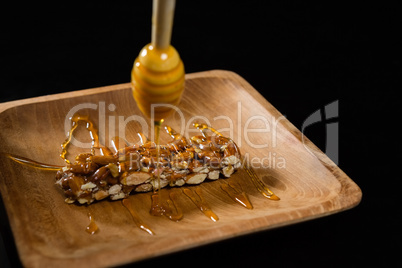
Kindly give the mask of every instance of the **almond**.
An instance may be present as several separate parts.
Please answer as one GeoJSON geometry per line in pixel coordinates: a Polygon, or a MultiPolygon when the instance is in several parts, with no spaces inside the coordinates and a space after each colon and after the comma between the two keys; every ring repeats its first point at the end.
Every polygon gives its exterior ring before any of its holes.
{"type": "Polygon", "coordinates": [[[199,184],[203,182],[206,179],[207,175],[208,174],[203,173],[199,173],[197,174],[191,174],[186,177],[186,183],[189,184],[199,184]]]}
{"type": "Polygon", "coordinates": [[[146,172],[132,172],[130,173],[126,173],[121,176],[120,181],[123,185],[131,186],[134,185],[139,185],[143,183],[144,183],[151,178],[151,174],[150,174],[146,172]]]}

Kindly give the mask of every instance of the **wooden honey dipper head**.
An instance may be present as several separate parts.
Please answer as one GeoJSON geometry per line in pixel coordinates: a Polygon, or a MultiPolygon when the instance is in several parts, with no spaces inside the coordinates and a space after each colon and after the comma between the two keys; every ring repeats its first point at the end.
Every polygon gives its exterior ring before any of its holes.
{"type": "Polygon", "coordinates": [[[132,70],[131,79],[133,94],[139,108],[144,114],[155,121],[159,121],[167,117],[172,110],[172,107],[179,104],[184,88],[185,73],[183,63],[178,53],[174,47],[170,45],[171,32],[173,23],[173,19],[175,0],[154,0],[153,5],[152,34],[152,42],[143,48],[136,59],[132,70]]]}

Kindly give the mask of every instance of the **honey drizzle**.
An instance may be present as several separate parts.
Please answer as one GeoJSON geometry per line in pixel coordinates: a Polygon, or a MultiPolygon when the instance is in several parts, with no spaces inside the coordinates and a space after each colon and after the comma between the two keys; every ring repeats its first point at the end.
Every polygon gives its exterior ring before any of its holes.
{"type": "Polygon", "coordinates": [[[99,231],[99,229],[95,222],[93,217],[91,213],[89,211],[88,214],[87,214],[90,221],[89,225],[86,227],[85,231],[90,234],[92,235],[99,231]]]}
{"type": "Polygon", "coordinates": [[[126,141],[122,138],[118,136],[114,136],[111,140],[112,149],[116,152],[115,153],[119,152],[120,149],[126,147],[127,145],[126,141]]]}
{"type": "Polygon", "coordinates": [[[180,140],[182,137],[182,136],[169,126],[165,126],[165,129],[167,133],[171,136],[174,141],[180,140]]]}
{"type": "Polygon", "coordinates": [[[214,133],[219,136],[223,136],[222,134],[215,129],[211,127],[204,123],[193,123],[193,126],[198,129],[202,131],[203,136],[205,136],[205,132],[203,132],[207,129],[208,129],[214,133]]]}
{"type": "Polygon", "coordinates": [[[239,184],[235,185],[232,181],[228,183],[223,183],[220,185],[222,190],[226,192],[232,199],[233,200],[238,203],[244,207],[248,209],[253,209],[253,206],[249,200],[249,199],[247,195],[242,189],[242,188],[239,184]]]}
{"type": "Polygon", "coordinates": [[[133,220],[137,227],[151,235],[155,235],[154,231],[143,222],[142,221],[134,210],[131,203],[129,199],[125,198],[127,199],[123,199],[122,202],[123,206],[127,208],[127,209],[130,213],[133,219],[133,220]]]}
{"type": "MultiPolygon", "coordinates": [[[[209,130],[216,134],[217,136],[224,137],[220,132],[204,123],[193,123],[193,126],[201,131],[201,133],[205,139],[207,137],[205,133],[207,129],[208,130],[209,130]]],[[[225,137],[226,138],[233,143],[234,146],[236,150],[236,152],[240,157],[241,155],[241,154],[239,149],[234,141],[229,137],[225,137]]]]}
{"type": "Polygon", "coordinates": [[[140,144],[143,145],[148,142],[148,139],[143,133],[139,132],[136,134],[139,136],[140,144]]]}
{"type": "Polygon", "coordinates": [[[74,116],[70,118],[72,125],[67,138],[61,145],[62,149],[60,156],[68,165],[71,162],[66,158],[67,152],[67,148],[71,141],[72,136],[74,131],[78,126],[78,122],[82,121],[86,123],[86,129],[88,130],[91,137],[92,142],[91,143],[91,153],[95,155],[95,148],[100,146],[99,145],[99,140],[97,132],[97,130],[94,126],[92,122],[90,121],[88,116],[76,115],[74,115],[74,116]]]}
{"type": "Polygon", "coordinates": [[[245,164],[243,167],[243,168],[249,176],[251,179],[254,185],[261,194],[265,197],[271,200],[273,200],[277,201],[281,199],[271,191],[258,177],[252,167],[249,167],[245,164]]]}
{"type": "Polygon", "coordinates": [[[161,188],[160,177],[161,173],[159,169],[160,167],[159,157],[160,155],[160,134],[161,124],[163,123],[164,119],[162,119],[158,121],[154,121],[155,137],[154,143],[155,141],[157,151],[156,158],[157,181],[158,187],[153,189],[154,193],[156,193],[156,189],[159,194],[161,188]]]}
{"type": "MultiPolygon", "coordinates": [[[[171,192],[165,203],[161,203],[160,192],[160,172],[156,172],[157,176],[158,187],[153,189],[151,215],[155,215],[159,216],[163,215],[173,221],[178,221],[183,218],[183,214],[181,210],[177,205],[177,192],[171,192]]],[[[61,145],[62,151],[60,155],[67,164],[71,162],[66,158],[67,152],[67,148],[71,141],[73,133],[78,126],[78,122],[82,121],[86,123],[86,128],[89,132],[92,141],[91,146],[91,153],[95,155],[95,148],[100,149],[101,155],[110,155],[114,153],[108,148],[99,146],[99,140],[97,130],[87,116],[76,115],[70,118],[72,125],[67,138],[61,145]]],[[[220,219],[211,209],[204,199],[200,188],[196,188],[195,191],[185,187],[182,191],[208,218],[215,222],[220,219]]],[[[254,209],[248,198],[247,194],[242,190],[240,184],[240,191],[234,183],[229,182],[221,184],[221,189],[227,193],[233,200],[248,209],[254,209]]],[[[4,155],[15,162],[39,169],[46,170],[59,170],[63,166],[42,163],[23,157],[7,153],[0,153],[0,155],[4,155]]],[[[244,166],[245,170],[258,190],[267,198],[273,200],[280,200],[257,176],[252,168],[244,166]]],[[[133,209],[131,202],[127,199],[123,199],[121,204],[129,210],[135,224],[141,229],[151,235],[156,235],[139,217],[133,209]]],[[[155,142],[157,150],[156,167],[158,170],[160,166],[159,155],[160,157],[160,142],[159,138],[161,125],[164,120],[154,121],[155,133],[155,142]]],[[[87,213],[90,223],[86,228],[86,232],[92,235],[100,231],[91,213],[87,213]]],[[[213,132],[217,135],[222,136],[217,130],[205,124],[193,123],[194,127],[199,128],[204,136],[207,129],[213,132]]],[[[166,131],[176,140],[182,137],[167,126],[166,131]]],[[[143,144],[148,140],[143,134],[138,133],[141,143],[143,144]]],[[[119,140],[113,140],[115,145],[119,144],[119,140]]]]}
{"type": "Polygon", "coordinates": [[[113,155],[113,152],[107,147],[101,146],[100,148],[99,146],[100,154],[100,155],[104,156],[108,156],[113,155]]]}
{"type": "MultiPolygon", "coordinates": [[[[161,126],[164,120],[162,119],[158,121],[154,121],[155,137],[154,141],[156,145],[156,168],[157,172],[156,172],[158,187],[155,187],[154,185],[153,193],[154,191],[154,195],[158,196],[156,199],[159,207],[162,207],[161,202],[159,197],[159,193],[161,189],[161,172],[159,168],[159,157],[160,153],[159,138],[161,130],[161,126]]],[[[151,208],[151,212],[152,210],[154,208],[151,208]]]]}
{"type": "Polygon", "coordinates": [[[168,218],[173,221],[178,221],[182,219],[183,218],[183,214],[181,210],[177,205],[177,195],[174,191],[169,194],[170,199],[168,198],[164,204],[160,200],[160,194],[156,193],[157,194],[152,194],[151,199],[152,197],[152,203],[151,207],[150,214],[154,216],[160,216],[164,215],[168,218]]]}
{"type": "Polygon", "coordinates": [[[54,171],[58,170],[62,168],[62,166],[55,165],[42,163],[23,157],[12,154],[6,153],[0,153],[4,155],[10,159],[20,164],[21,164],[38,169],[53,171],[54,171]]]}
{"type": "Polygon", "coordinates": [[[196,206],[209,218],[213,221],[215,222],[219,220],[219,218],[211,209],[204,199],[202,195],[202,192],[200,188],[196,188],[195,191],[192,190],[188,188],[183,188],[185,189],[182,189],[185,195],[189,197],[196,206]]]}

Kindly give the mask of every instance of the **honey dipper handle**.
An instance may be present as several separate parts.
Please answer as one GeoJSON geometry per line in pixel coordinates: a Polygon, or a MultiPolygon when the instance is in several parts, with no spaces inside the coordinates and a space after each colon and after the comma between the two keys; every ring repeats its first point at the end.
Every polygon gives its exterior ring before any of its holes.
{"type": "Polygon", "coordinates": [[[172,29],[174,13],[175,4],[175,0],[153,0],[153,4],[152,27],[152,40],[151,38],[152,45],[158,49],[166,49],[169,47],[171,38],[172,29]]]}

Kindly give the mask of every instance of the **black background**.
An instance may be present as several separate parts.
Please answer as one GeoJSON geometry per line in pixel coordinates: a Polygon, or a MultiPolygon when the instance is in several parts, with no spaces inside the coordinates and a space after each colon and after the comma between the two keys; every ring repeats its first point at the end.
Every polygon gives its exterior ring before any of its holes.
{"type": "MultiPolygon", "coordinates": [[[[322,267],[326,266],[359,267],[370,264],[383,266],[402,264],[401,214],[400,185],[399,107],[401,103],[397,94],[401,87],[401,71],[400,10],[395,6],[385,2],[354,4],[337,2],[316,4],[255,1],[177,1],[172,42],[182,57],[187,73],[216,69],[232,70],[243,77],[299,129],[310,114],[334,101],[339,100],[339,117],[332,121],[339,123],[339,165],[363,190],[363,198],[359,206],[345,212],[299,224],[232,239],[137,263],[138,268],[169,264],[181,267],[187,265],[220,267],[248,265],[253,266],[289,267],[302,266],[322,267]]],[[[128,82],[133,62],[141,48],[150,41],[152,2],[148,1],[134,1],[130,4],[60,4],[3,6],[1,20],[1,102],[31,97],[128,82]]],[[[2,217],[1,224],[6,255],[2,253],[0,266],[17,266],[19,262],[6,221],[2,217]]],[[[325,151],[325,123],[319,123],[306,129],[306,135],[325,151]]]]}

